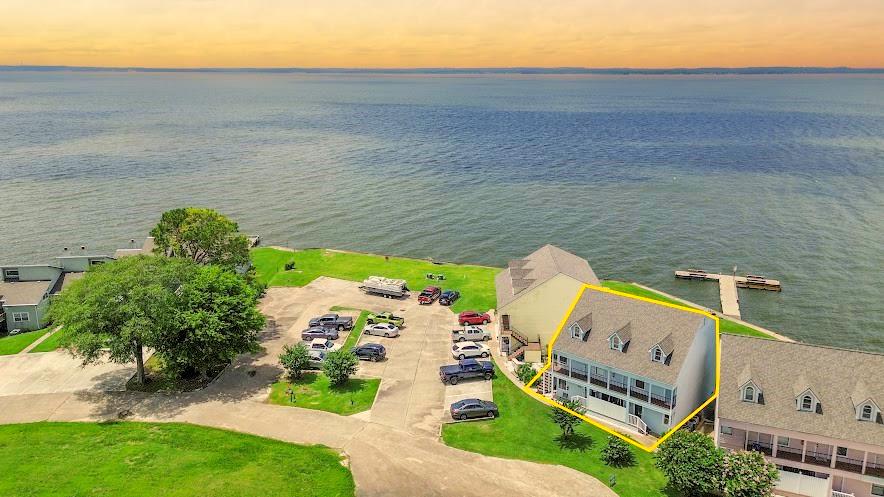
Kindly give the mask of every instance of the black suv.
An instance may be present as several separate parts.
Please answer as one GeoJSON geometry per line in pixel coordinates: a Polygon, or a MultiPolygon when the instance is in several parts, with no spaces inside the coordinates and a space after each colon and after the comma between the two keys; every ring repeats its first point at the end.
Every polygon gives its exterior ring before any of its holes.
{"type": "Polygon", "coordinates": [[[383,360],[385,357],[386,352],[383,345],[375,343],[367,343],[353,348],[352,350],[356,357],[360,359],[376,362],[383,360]]]}
{"type": "Polygon", "coordinates": [[[453,304],[460,297],[460,293],[458,291],[449,289],[444,291],[441,295],[439,299],[439,304],[445,306],[449,306],[453,304]]]}

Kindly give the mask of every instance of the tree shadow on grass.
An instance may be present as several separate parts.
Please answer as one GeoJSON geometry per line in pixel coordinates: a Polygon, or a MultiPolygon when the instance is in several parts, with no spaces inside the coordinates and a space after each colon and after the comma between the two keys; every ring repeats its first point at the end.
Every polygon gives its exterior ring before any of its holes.
{"type": "Polygon", "coordinates": [[[558,443],[560,450],[567,450],[584,452],[592,448],[594,441],[590,436],[576,432],[569,435],[560,435],[554,439],[558,443]]]}

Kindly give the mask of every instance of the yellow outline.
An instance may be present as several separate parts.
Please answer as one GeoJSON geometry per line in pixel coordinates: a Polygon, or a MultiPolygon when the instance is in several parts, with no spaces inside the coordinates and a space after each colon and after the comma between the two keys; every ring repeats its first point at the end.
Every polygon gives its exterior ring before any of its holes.
{"type": "Polygon", "coordinates": [[[720,382],[720,341],[719,318],[713,314],[697,309],[630,294],[594,285],[584,284],[572,302],[547,346],[547,362],[541,369],[522,389],[523,391],[547,404],[561,409],[647,452],[653,452],[664,441],[718,397],[720,382]],[[715,324],[715,387],[712,396],[665,434],[652,445],[648,447],[586,416],[571,410],[534,391],[530,388],[551,366],[553,344],[555,343],[564,328],[568,318],[587,289],[594,290],[647,302],[703,315],[714,320],[715,324]]]}

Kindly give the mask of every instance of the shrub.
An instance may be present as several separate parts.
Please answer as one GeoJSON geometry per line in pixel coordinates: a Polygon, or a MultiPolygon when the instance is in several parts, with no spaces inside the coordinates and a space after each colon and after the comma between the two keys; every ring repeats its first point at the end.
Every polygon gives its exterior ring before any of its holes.
{"type": "MultiPolygon", "coordinates": [[[[568,437],[574,433],[574,427],[583,421],[580,418],[556,406],[551,406],[550,418],[560,427],[563,437],[568,437]]],[[[561,406],[577,413],[583,413],[582,405],[577,400],[565,400],[560,402],[561,406]]]]}
{"type": "Polygon", "coordinates": [[[631,466],[634,462],[634,456],[630,448],[628,443],[613,435],[609,435],[606,446],[602,449],[602,459],[609,466],[620,467],[631,466]]]}
{"type": "Polygon", "coordinates": [[[329,379],[332,386],[340,386],[347,382],[350,376],[356,372],[358,365],[358,358],[351,352],[342,349],[328,353],[322,367],[324,372],[329,379]]]}
{"type": "Polygon", "coordinates": [[[289,379],[296,379],[301,377],[303,370],[308,369],[310,358],[306,347],[303,343],[299,343],[293,346],[285,344],[283,353],[279,357],[280,362],[286,372],[289,379]]]}
{"type": "Polygon", "coordinates": [[[726,497],[767,497],[771,495],[778,478],[778,472],[775,465],[766,461],[760,452],[752,451],[742,451],[724,454],[722,462],[722,481],[723,485],[722,492],[726,497]]]}
{"type": "Polygon", "coordinates": [[[522,383],[527,385],[536,374],[536,372],[533,366],[526,363],[520,364],[516,370],[516,375],[522,383]]]}
{"type": "Polygon", "coordinates": [[[702,433],[679,430],[661,444],[657,453],[656,465],[667,477],[671,486],[686,496],[699,496],[714,493],[719,490],[722,459],[721,449],[716,448],[712,439],[702,433]]]}

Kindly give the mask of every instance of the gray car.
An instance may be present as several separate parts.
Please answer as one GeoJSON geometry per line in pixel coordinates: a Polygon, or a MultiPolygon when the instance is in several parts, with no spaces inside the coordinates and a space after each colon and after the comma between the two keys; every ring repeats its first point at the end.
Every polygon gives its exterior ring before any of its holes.
{"type": "Polygon", "coordinates": [[[450,412],[453,419],[464,420],[474,418],[496,418],[499,414],[498,407],[494,402],[471,398],[453,403],[450,407],[450,412]]]}
{"type": "Polygon", "coordinates": [[[335,328],[311,327],[302,331],[301,336],[302,341],[309,342],[315,339],[326,339],[335,340],[339,338],[339,333],[335,328]]]}

